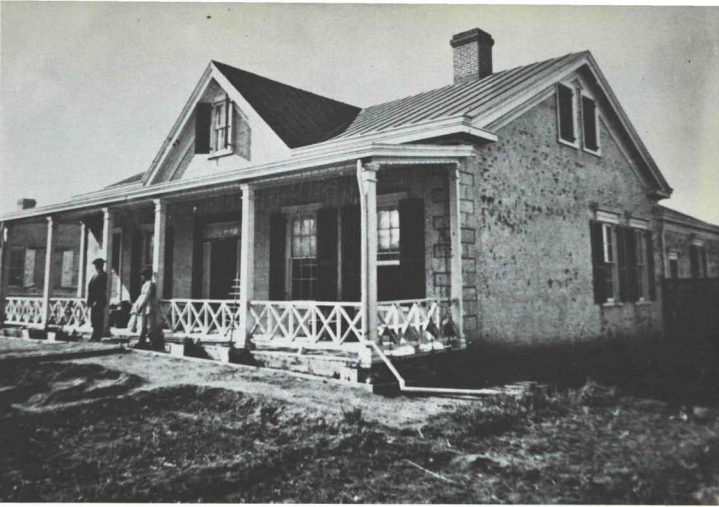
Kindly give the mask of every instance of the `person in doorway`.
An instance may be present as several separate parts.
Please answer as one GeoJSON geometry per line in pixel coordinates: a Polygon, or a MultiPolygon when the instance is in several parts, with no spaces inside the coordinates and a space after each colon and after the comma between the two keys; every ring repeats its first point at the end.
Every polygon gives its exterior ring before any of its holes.
{"type": "Polygon", "coordinates": [[[155,284],[152,280],[152,268],[144,268],[141,272],[142,287],[141,292],[134,304],[131,313],[131,321],[137,324],[140,331],[140,338],[136,347],[145,349],[148,345],[148,337],[153,349],[159,349],[164,348],[162,329],[162,317],[159,304],[156,293],[156,288],[155,284]]]}
{"type": "Polygon", "coordinates": [[[88,283],[87,296],[87,305],[90,309],[91,317],[91,325],[93,329],[92,335],[90,341],[100,341],[103,333],[104,325],[104,311],[107,304],[107,297],[106,293],[108,280],[107,274],[104,269],[105,260],[101,258],[97,258],[92,262],[96,271],[88,283]]]}

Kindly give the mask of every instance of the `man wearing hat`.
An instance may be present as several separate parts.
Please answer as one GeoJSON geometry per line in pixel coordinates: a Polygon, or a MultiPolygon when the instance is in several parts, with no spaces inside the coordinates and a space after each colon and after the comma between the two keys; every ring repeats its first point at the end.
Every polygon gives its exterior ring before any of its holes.
{"type": "Polygon", "coordinates": [[[164,340],[162,334],[162,321],[163,321],[155,284],[152,279],[153,273],[152,268],[146,267],[141,270],[141,277],[142,285],[141,292],[135,302],[131,311],[131,329],[133,329],[136,323],[140,331],[139,341],[136,345],[137,348],[143,348],[147,346],[147,339],[149,338],[153,349],[164,350],[164,340]]]}
{"type": "Polygon", "coordinates": [[[104,268],[105,261],[101,258],[97,258],[91,263],[95,266],[96,272],[89,282],[87,293],[87,305],[91,312],[91,323],[93,330],[91,341],[100,341],[103,332],[104,322],[104,310],[107,305],[106,291],[108,278],[104,268]]]}

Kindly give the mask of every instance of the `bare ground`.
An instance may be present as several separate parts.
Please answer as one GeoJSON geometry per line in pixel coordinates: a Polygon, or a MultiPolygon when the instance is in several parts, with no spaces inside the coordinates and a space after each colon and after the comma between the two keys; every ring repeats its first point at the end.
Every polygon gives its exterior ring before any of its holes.
{"type": "Polygon", "coordinates": [[[24,400],[0,416],[0,501],[194,501],[217,502],[590,503],[716,504],[719,497],[719,423],[714,409],[683,414],[658,401],[635,398],[592,383],[579,390],[539,391],[520,399],[499,398],[474,401],[439,398],[380,397],[360,390],[263,371],[132,353],[18,367],[9,381],[24,390],[24,400]]]}

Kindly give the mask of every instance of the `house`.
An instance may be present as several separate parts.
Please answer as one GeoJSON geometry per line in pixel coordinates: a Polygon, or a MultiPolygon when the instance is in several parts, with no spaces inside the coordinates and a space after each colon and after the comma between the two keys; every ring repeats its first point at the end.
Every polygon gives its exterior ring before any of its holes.
{"type": "MultiPolygon", "coordinates": [[[[47,252],[55,250],[57,224],[80,224],[79,286],[85,286],[88,259],[98,256],[109,259],[119,284],[112,301],[130,300],[138,294],[140,268],[151,265],[165,312],[168,336],[195,336],[270,353],[298,349],[341,358],[353,357],[361,367],[371,366],[380,352],[392,357],[461,349],[473,343],[498,343],[518,346],[646,335],[662,331],[662,224],[672,221],[657,204],[672,192],[590,52],[581,52],[494,73],[492,57],[493,37],[478,28],[452,37],[454,82],[442,88],[366,108],[353,107],[213,60],[207,67],[148,170],[116,184],[60,204],[11,213],[1,218],[10,238],[21,223],[46,223],[47,252]]],[[[52,289],[28,305],[7,293],[10,254],[4,251],[2,284],[6,324],[34,322],[87,325],[83,300],[54,312],[52,289]]]]}

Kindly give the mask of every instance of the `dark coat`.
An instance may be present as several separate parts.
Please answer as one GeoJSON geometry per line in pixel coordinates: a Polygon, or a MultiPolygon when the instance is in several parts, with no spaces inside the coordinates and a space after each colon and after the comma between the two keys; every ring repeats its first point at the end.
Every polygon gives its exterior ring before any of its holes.
{"type": "Polygon", "coordinates": [[[107,302],[106,295],[106,291],[108,279],[107,273],[103,271],[99,273],[95,273],[88,284],[87,299],[87,305],[92,308],[95,303],[100,307],[106,306],[107,302]]]}

